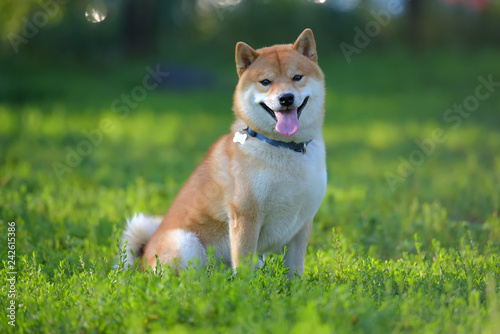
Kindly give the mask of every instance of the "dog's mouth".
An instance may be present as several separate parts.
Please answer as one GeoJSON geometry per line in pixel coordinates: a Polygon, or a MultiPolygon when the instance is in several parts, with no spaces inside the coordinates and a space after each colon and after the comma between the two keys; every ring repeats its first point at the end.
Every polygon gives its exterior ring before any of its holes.
{"type": "Polygon", "coordinates": [[[270,108],[263,102],[260,103],[264,110],[266,110],[277,123],[275,129],[281,134],[287,137],[291,136],[297,132],[300,126],[299,121],[301,114],[308,101],[309,97],[306,97],[303,102],[298,108],[281,110],[273,110],[270,108]]]}

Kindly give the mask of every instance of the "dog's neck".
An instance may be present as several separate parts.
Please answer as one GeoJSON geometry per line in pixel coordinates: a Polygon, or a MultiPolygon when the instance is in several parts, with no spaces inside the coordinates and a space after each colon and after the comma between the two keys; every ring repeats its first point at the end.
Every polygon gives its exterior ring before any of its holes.
{"type": "Polygon", "coordinates": [[[305,142],[300,143],[292,142],[285,142],[276,140],[269,138],[264,135],[253,130],[249,126],[247,128],[241,131],[247,132],[250,136],[258,139],[271,145],[275,147],[281,147],[286,148],[292,150],[296,152],[305,154],[307,149],[307,145],[312,141],[312,139],[305,142]]]}

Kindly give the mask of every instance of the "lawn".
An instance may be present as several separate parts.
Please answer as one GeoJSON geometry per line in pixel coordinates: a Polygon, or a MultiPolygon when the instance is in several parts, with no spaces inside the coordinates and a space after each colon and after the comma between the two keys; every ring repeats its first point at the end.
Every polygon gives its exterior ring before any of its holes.
{"type": "Polygon", "coordinates": [[[327,149],[328,191],[316,218],[306,257],[304,277],[288,281],[280,254],[269,258],[264,268],[256,272],[244,267],[235,276],[212,261],[204,270],[186,270],[178,276],[167,269],[161,276],[148,271],[127,271],[113,267],[121,252],[118,241],[127,218],[137,212],[164,214],[184,182],[216,139],[227,132],[232,120],[231,103],[236,77],[232,60],[215,66],[219,83],[211,90],[171,90],[158,87],[130,105],[122,101],[122,94],[132,94],[157,62],[137,63],[98,71],[72,67],[46,68],[36,64],[2,64],[0,82],[0,231],[4,238],[0,253],[3,265],[1,278],[3,319],[0,323],[1,331],[53,333],[90,332],[139,332],[344,333],[500,333],[500,86],[499,51],[486,50],[474,53],[445,52],[413,54],[399,50],[361,53],[350,65],[340,56],[319,58],[328,82],[324,135],[327,149]],[[10,306],[15,301],[15,327],[9,324],[10,306]],[[8,238],[15,238],[15,256],[8,252],[8,238]]]}

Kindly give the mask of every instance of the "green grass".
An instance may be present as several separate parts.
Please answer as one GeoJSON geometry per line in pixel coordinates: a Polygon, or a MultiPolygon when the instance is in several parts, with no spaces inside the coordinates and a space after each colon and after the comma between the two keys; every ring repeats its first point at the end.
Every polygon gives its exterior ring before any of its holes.
{"type": "MultiPolygon", "coordinates": [[[[496,333],[500,331],[500,221],[498,214],[500,203],[500,87],[456,128],[442,119],[446,110],[475,92],[479,75],[500,81],[499,52],[485,51],[474,54],[423,54],[416,56],[395,50],[378,54],[361,53],[350,66],[341,58],[319,58],[327,79],[327,113],[324,130],[329,176],[327,194],[317,216],[306,257],[305,275],[300,279],[286,280],[281,255],[271,257],[264,268],[255,272],[243,266],[236,276],[212,262],[202,270],[187,270],[176,276],[169,269],[163,275],[112,268],[121,252],[117,244],[127,216],[137,212],[164,214],[184,182],[213,142],[228,130],[232,118],[231,109],[232,89],[178,93],[155,90],[121,121],[111,110],[112,101],[142,82],[147,63],[124,70],[118,67],[103,74],[24,67],[2,68],[9,83],[0,102],[0,231],[4,238],[0,253],[4,266],[1,278],[3,314],[8,314],[7,222],[16,221],[16,328],[9,326],[7,316],[1,316],[0,329],[23,332],[148,332],[334,333],[496,333]],[[428,139],[436,128],[441,128],[447,136],[415,170],[392,190],[384,174],[397,172],[400,156],[406,159],[418,148],[414,141],[428,139]],[[85,137],[81,131],[92,131],[107,116],[114,126],[80,163],[57,179],[53,162],[65,163],[67,146],[75,150],[85,137]]],[[[237,83],[230,61],[221,71],[228,82],[237,83]]]]}

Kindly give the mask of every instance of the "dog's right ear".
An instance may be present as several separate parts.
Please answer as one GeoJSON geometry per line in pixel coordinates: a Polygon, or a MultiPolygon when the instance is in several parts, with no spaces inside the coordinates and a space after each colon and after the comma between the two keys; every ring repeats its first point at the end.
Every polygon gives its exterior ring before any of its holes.
{"type": "Polygon", "coordinates": [[[255,60],[259,55],[256,51],[244,42],[238,42],[236,45],[235,59],[236,61],[237,72],[240,77],[243,73],[255,60]]]}
{"type": "Polygon", "coordinates": [[[301,34],[296,41],[293,46],[294,49],[311,60],[317,63],[316,45],[313,34],[311,29],[305,29],[301,34]]]}

